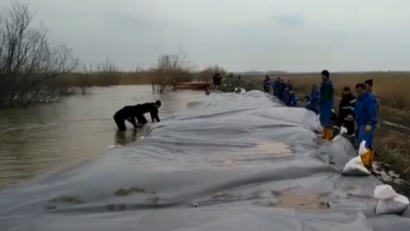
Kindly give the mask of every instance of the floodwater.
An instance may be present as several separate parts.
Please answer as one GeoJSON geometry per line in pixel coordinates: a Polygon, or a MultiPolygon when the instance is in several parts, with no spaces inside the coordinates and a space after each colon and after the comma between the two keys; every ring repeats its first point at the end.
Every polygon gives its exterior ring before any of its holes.
{"type": "MultiPolygon", "coordinates": [[[[152,95],[151,86],[118,86],[114,87],[94,89],[92,95],[74,97],[63,103],[51,105],[34,106],[26,109],[9,109],[0,111],[0,188],[25,180],[46,172],[62,170],[91,159],[101,154],[108,146],[117,144],[124,145],[134,141],[140,136],[131,129],[123,137],[117,133],[115,124],[112,119],[113,114],[124,105],[130,105],[159,99],[163,102],[163,106],[160,110],[160,118],[166,117],[181,109],[186,108],[188,103],[197,97],[204,97],[204,93],[196,91],[172,92],[161,95],[152,95]]],[[[132,128],[132,124],[127,124],[128,128],[132,128]]],[[[149,114],[145,115],[150,122],[149,114]]]]}

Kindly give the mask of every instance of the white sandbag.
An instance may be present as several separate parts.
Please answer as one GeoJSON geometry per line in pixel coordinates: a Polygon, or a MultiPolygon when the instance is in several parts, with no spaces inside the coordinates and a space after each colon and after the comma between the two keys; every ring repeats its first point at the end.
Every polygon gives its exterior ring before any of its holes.
{"type": "Polygon", "coordinates": [[[345,165],[343,170],[342,171],[342,175],[349,176],[367,176],[371,174],[367,168],[364,165],[360,156],[366,153],[367,151],[366,147],[365,149],[366,141],[362,141],[359,147],[358,155],[359,154],[360,155],[353,158],[345,165]]]}
{"type": "Polygon", "coordinates": [[[410,218],[410,205],[408,206],[407,207],[403,213],[402,216],[408,218],[410,218]]]}
{"type": "Polygon", "coordinates": [[[366,154],[368,151],[366,148],[366,141],[362,141],[360,144],[358,152],[359,156],[366,154]]]}
{"type": "Polygon", "coordinates": [[[374,192],[374,197],[378,199],[391,199],[395,198],[398,194],[395,191],[390,185],[384,184],[383,185],[379,185],[375,187],[374,192]]]}
{"type": "Polygon", "coordinates": [[[341,127],[339,130],[339,134],[335,136],[332,140],[332,142],[336,141],[337,140],[343,136],[343,134],[346,134],[347,133],[347,129],[345,127],[341,127]]]}
{"type": "Polygon", "coordinates": [[[383,214],[400,214],[404,212],[409,205],[409,201],[407,197],[403,196],[404,195],[397,194],[397,196],[393,198],[385,199],[380,199],[377,204],[376,210],[376,214],[380,215],[383,214]]]}
{"type": "Polygon", "coordinates": [[[378,199],[379,199],[376,209],[376,213],[379,214],[399,214],[403,213],[410,203],[408,198],[402,195],[396,193],[395,191],[390,185],[384,184],[385,185],[380,185],[375,188],[374,191],[374,197],[378,199]]]}
{"type": "Polygon", "coordinates": [[[364,166],[360,156],[356,156],[350,160],[349,161],[344,167],[342,171],[342,175],[347,176],[367,176],[371,174],[368,169],[364,166]]]}

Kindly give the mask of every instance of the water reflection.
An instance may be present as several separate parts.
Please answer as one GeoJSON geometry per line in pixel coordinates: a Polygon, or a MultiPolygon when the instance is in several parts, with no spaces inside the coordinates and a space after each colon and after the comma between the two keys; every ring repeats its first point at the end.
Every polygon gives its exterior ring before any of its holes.
{"type": "Polygon", "coordinates": [[[122,145],[122,146],[135,142],[137,139],[137,132],[138,131],[134,130],[130,132],[122,132],[117,130],[116,132],[115,139],[115,145],[122,145]]]}
{"type": "Polygon", "coordinates": [[[93,95],[74,97],[64,103],[52,105],[44,105],[21,109],[9,109],[0,111],[0,188],[12,183],[27,179],[39,174],[70,167],[95,157],[104,152],[107,147],[114,144],[123,146],[136,141],[141,136],[131,130],[123,134],[116,133],[116,127],[112,119],[113,113],[125,105],[132,105],[152,101],[159,99],[163,102],[160,112],[160,119],[168,117],[178,111],[186,108],[188,103],[204,96],[202,92],[191,91],[156,95],[151,94],[151,87],[141,86],[119,86],[121,87],[99,88],[95,89],[93,95]]]}

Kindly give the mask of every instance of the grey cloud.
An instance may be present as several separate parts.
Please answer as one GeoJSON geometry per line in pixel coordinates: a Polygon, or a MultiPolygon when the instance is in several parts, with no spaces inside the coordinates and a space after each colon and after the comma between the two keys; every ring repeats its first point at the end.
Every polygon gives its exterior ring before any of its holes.
{"type": "MultiPolygon", "coordinates": [[[[151,66],[159,55],[176,52],[181,44],[188,53],[192,61],[201,67],[213,64],[218,64],[229,69],[240,71],[252,69],[269,70],[275,69],[293,71],[305,70],[310,71],[326,68],[334,70],[405,69],[410,56],[410,47],[407,42],[410,38],[410,16],[406,11],[410,4],[401,0],[378,1],[372,2],[372,10],[369,12],[369,1],[345,0],[313,0],[308,3],[304,0],[260,0],[256,1],[246,0],[89,0],[78,1],[59,0],[33,0],[30,7],[37,9],[36,22],[43,21],[49,30],[49,38],[55,43],[65,43],[73,48],[77,55],[84,61],[99,62],[109,57],[121,67],[132,70],[136,65],[151,66]]],[[[1,1],[0,6],[9,5],[8,1],[1,1]]]]}
{"type": "Polygon", "coordinates": [[[274,15],[276,16],[272,16],[273,20],[279,25],[285,26],[296,27],[301,27],[305,26],[306,22],[306,21],[303,17],[291,15],[274,15]]]}

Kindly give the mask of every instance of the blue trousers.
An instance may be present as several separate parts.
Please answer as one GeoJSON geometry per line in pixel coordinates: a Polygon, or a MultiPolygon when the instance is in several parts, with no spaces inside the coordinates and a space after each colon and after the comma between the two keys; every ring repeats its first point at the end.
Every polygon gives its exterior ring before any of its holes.
{"type": "Polygon", "coordinates": [[[373,149],[374,132],[376,127],[377,126],[372,126],[372,128],[370,132],[366,132],[365,129],[366,125],[358,125],[358,129],[357,133],[358,145],[359,143],[359,146],[362,141],[366,141],[366,145],[365,147],[369,149],[373,149]]]}
{"type": "Polygon", "coordinates": [[[319,106],[319,119],[322,126],[322,127],[330,129],[334,129],[333,128],[332,114],[333,102],[334,101],[330,100],[319,106]]]}

